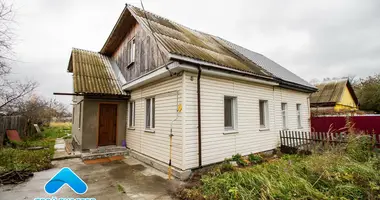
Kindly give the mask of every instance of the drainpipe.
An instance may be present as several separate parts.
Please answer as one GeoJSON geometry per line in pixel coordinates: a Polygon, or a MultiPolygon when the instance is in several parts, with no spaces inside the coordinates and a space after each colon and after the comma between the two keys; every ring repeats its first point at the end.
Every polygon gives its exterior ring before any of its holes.
{"type": "Polygon", "coordinates": [[[202,167],[202,158],[201,133],[201,99],[200,82],[201,74],[202,70],[201,66],[198,66],[197,86],[197,95],[198,117],[198,153],[199,167],[202,167]]]}

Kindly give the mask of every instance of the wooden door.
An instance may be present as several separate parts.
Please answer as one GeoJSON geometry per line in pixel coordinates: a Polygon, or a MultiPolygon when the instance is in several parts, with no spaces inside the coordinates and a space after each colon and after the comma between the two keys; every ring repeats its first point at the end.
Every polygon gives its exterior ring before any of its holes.
{"type": "Polygon", "coordinates": [[[116,145],[116,141],[117,121],[117,104],[100,104],[99,107],[99,127],[98,146],[115,145],[116,145]]]}

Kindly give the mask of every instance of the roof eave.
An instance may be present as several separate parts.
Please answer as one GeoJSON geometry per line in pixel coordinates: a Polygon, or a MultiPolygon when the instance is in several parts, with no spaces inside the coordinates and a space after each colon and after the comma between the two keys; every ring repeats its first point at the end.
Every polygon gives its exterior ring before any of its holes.
{"type": "Polygon", "coordinates": [[[275,82],[275,80],[273,77],[269,76],[265,76],[250,72],[246,71],[239,70],[228,67],[223,66],[215,64],[209,62],[203,61],[196,59],[169,53],[169,57],[171,60],[178,61],[182,61],[199,65],[212,67],[217,68],[223,70],[235,72],[241,74],[243,74],[253,76],[257,78],[273,81],[275,82]]]}
{"type": "Polygon", "coordinates": [[[311,87],[288,81],[278,78],[277,79],[280,84],[280,87],[283,87],[288,89],[292,89],[303,92],[309,93],[313,93],[317,91],[318,91],[318,89],[314,87],[311,87]]]}

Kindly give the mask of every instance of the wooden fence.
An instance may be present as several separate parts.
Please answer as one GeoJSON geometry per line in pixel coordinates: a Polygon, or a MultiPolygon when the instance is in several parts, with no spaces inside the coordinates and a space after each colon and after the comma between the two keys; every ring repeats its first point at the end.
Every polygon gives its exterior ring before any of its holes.
{"type": "MultiPolygon", "coordinates": [[[[291,151],[296,151],[296,149],[309,150],[316,144],[330,144],[347,143],[348,133],[344,132],[339,133],[335,132],[315,132],[297,131],[279,130],[280,136],[281,148],[288,149],[291,151]]],[[[366,136],[371,137],[374,142],[374,147],[380,147],[380,134],[370,133],[366,136]]]]}
{"type": "Polygon", "coordinates": [[[31,129],[28,125],[26,118],[22,116],[0,116],[0,147],[2,147],[6,132],[6,130],[11,130],[9,129],[16,130],[17,130],[21,138],[22,137],[28,136],[30,135],[32,130],[31,129]]]}

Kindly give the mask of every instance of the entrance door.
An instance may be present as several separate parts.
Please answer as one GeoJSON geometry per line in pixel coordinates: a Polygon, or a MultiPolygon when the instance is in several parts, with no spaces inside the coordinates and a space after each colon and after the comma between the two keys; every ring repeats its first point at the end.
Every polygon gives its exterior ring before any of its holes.
{"type": "Polygon", "coordinates": [[[115,145],[116,145],[116,141],[117,121],[117,104],[100,104],[99,111],[99,127],[98,146],[115,145]]]}

